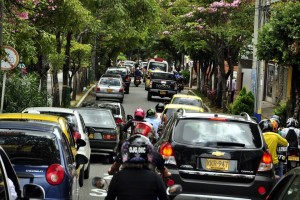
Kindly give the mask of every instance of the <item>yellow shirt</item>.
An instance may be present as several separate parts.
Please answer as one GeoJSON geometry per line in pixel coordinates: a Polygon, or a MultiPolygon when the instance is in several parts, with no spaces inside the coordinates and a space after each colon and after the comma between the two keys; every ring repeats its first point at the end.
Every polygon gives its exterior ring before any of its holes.
{"type": "Polygon", "coordinates": [[[281,136],[277,133],[273,132],[265,132],[263,134],[265,141],[268,146],[269,150],[272,155],[273,163],[275,165],[279,162],[277,154],[277,146],[288,146],[288,143],[286,139],[281,136]]]}

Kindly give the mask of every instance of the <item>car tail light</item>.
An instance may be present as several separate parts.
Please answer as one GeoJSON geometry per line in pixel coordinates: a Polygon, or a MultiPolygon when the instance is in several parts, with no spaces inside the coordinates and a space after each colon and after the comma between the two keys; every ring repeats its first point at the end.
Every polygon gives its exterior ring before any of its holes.
{"type": "Polygon", "coordinates": [[[168,179],[167,182],[167,186],[169,187],[174,185],[175,183],[176,182],[172,179],[168,179]]]}
{"type": "Polygon", "coordinates": [[[124,92],[124,88],[123,87],[119,89],[119,92],[124,92]]]}
{"type": "Polygon", "coordinates": [[[266,194],[266,190],[264,186],[259,186],[257,190],[260,195],[262,195],[266,194]]]}
{"type": "Polygon", "coordinates": [[[160,153],[164,159],[165,160],[165,164],[167,164],[176,165],[176,161],[174,156],[173,153],[173,149],[170,143],[166,142],[167,143],[163,143],[160,147],[160,153]]]}
{"type": "Polygon", "coordinates": [[[74,131],[72,134],[75,140],[80,139],[81,139],[81,135],[78,131],[74,131]]]}
{"type": "Polygon", "coordinates": [[[96,88],[96,91],[100,91],[100,87],[98,85],[96,88]]]}
{"type": "Polygon", "coordinates": [[[125,122],[120,118],[115,118],[115,121],[117,125],[119,124],[123,124],[125,122]]]}
{"type": "Polygon", "coordinates": [[[263,156],[259,165],[258,171],[260,172],[264,171],[268,171],[272,169],[273,163],[272,165],[273,160],[272,162],[272,157],[270,153],[266,152],[263,155],[263,156]]]}
{"type": "Polygon", "coordinates": [[[117,138],[118,137],[114,134],[103,134],[102,136],[104,140],[116,140],[117,138]]]}
{"type": "Polygon", "coordinates": [[[64,179],[65,171],[63,167],[59,164],[53,164],[49,166],[46,172],[46,179],[48,183],[52,185],[56,185],[60,184],[63,180],[64,179]]]}

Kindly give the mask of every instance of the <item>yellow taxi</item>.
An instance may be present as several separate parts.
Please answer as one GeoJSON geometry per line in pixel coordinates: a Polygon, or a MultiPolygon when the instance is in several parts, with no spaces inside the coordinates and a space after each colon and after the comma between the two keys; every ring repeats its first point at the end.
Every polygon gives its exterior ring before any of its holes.
{"type": "Polygon", "coordinates": [[[185,111],[185,112],[189,113],[198,112],[204,112],[204,109],[202,107],[190,105],[178,104],[167,104],[164,109],[163,113],[161,114],[166,114],[168,120],[172,115],[172,114],[176,112],[180,109],[184,109],[185,111]]]}
{"type": "MultiPolygon", "coordinates": [[[[64,117],[51,115],[39,114],[19,113],[7,113],[3,114],[0,114],[0,120],[9,120],[28,121],[32,121],[36,122],[38,121],[42,123],[51,124],[55,124],[60,127],[62,131],[65,135],[69,142],[72,149],[72,151],[74,158],[77,153],[78,148],[81,146],[85,146],[85,141],[81,139],[74,140],[73,134],[69,126],[68,122],[64,117]]],[[[81,176],[80,175],[79,182],[82,187],[83,181],[83,176],[82,178],[83,171],[81,174],[80,170],[84,167],[78,167],[78,172],[81,176]]]]}
{"type": "Polygon", "coordinates": [[[201,97],[193,95],[183,94],[174,94],[172,100],[171,98],[170,104],[180,104],[194,106],[204,109],[204,105],[202,100],[201,97]]]}

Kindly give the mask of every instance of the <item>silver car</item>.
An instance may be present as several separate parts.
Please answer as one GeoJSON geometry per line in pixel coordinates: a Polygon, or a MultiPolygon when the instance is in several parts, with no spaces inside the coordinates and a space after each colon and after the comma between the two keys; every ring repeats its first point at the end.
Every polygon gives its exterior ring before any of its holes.
{"type": "Polygon", "coordinates": [[[124,87],[122,83],[119,78],[111,77],[101,77],[98,83],[97,82],[96,93],[96,100],[99,100],[100,98],[113,99],[118,99],[122,104],[124,97],[124,87]]]}

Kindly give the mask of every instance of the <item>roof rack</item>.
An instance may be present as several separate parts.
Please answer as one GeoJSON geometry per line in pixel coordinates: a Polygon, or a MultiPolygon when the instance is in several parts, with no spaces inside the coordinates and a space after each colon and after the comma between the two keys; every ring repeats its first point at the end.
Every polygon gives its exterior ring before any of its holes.
{"type": "Polygon", "coordinates": [[[241,112],[243,113],[240,113],[240,116],[244,117],[246,120],[252,121],[252,119],[249,115],[249,114],[245,112],[241,112]]]}

